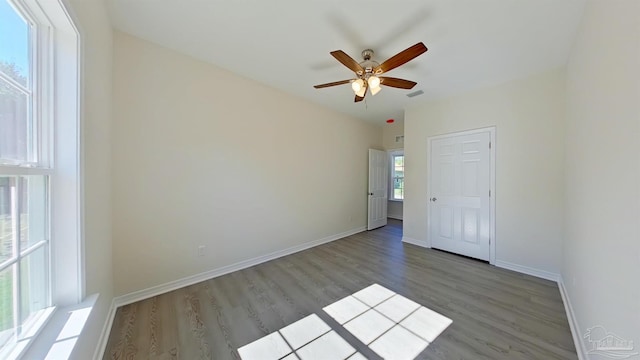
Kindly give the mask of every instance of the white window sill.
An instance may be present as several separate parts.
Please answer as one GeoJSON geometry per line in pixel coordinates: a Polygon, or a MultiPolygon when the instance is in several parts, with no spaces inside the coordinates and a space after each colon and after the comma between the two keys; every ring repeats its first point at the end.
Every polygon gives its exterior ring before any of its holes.
{"type": "Polygon", "coordinates": [[[41,325],[37,332],[22,346],[19,341],[20,350],[17,346],[7,359],[27,359],[64,360],[69,358],[96,302],[98,298],[98,294],[94,294],[86,298],[82,303],[62,308],[57,308],[49,314],[49,319],[41,325]]]}
{"type": "Polygon", "coordinates": [[[50,307],[39,311],[33,316],[33,320],[24,325],[26,331],[17,342],[0,353],[0,358],[11,360],[20,358],[20,357],[25,351],[35,340],[43,329],[45,328],[55,311],[55,307],[50,307]]]}
{"type": "Polygon", "coordinates": [[[403,202],[403,199],[390,199],[389,197],[388,201],[397,202],[403,202]]]}

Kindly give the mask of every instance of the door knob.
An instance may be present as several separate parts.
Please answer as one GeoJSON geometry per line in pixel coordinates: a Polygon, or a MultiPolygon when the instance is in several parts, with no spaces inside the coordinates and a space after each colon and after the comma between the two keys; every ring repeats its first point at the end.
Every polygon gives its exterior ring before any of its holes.
{"type": "Polygon", "coordinates": [[[430,199],[433,203],[434,202],[438,199],[434,197],[430,199]]]}

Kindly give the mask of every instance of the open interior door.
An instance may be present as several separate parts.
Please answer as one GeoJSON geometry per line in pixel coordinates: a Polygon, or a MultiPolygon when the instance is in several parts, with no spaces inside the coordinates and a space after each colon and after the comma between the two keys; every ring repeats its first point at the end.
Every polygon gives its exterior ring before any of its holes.
{"type": "Polygon", "coordinates": [[[367,230],[371,230],[380,227],[385,226],[387,222],[388,180],[389,175],[388,160],[388,154],[384,151],[369,149],[369,164],[368,199],[368,217],[367,230]]]}

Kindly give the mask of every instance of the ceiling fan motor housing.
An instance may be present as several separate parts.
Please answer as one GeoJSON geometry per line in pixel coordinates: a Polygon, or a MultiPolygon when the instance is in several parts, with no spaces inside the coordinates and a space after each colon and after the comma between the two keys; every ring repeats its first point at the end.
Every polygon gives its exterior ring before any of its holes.
{"type": "Polygon", "coordinates": [[[364,49],[361,54],[364,60],[358,64],[364,69],[364,73],[358,72],[358,75],[362,78],[366,79],[373,74],[373,69],[379,66],[378,62],[371,60],[375,52],[371,49],[364,49]]]}

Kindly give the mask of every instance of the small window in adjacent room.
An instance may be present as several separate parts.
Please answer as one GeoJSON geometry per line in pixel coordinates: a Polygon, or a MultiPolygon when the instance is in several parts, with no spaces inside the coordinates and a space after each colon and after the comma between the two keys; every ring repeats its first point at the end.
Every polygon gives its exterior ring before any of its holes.
{"type": "Polygon", "coordinates": [[[390,200],[401,201],[404,199],[404,154],[402,150],[390,151],[391,178],[390,185],[390,191],[389,198],[390,200]]]}

